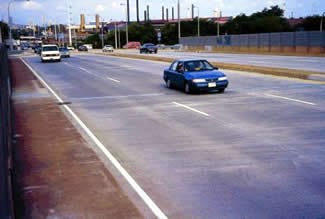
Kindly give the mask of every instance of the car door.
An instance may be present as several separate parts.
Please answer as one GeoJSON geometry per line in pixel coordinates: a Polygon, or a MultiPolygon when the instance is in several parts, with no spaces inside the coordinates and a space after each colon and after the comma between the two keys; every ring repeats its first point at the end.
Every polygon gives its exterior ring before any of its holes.
{"type": "Polygon", "coordinates": [[[172,63],[170,67],[166,72],[166,78],[170,80],[173,85],[176,86],[176,74],[177,74],[176,70],[178,63],[178,61],[176,61],[172,63]]]}
{"type": "Polygon", "coordinates": [[[184,73],[184,62],[178,62],[174,78],[175,76],[175,83],[177,87],[182,88],[184,87],[185,78],[184,73]]]}

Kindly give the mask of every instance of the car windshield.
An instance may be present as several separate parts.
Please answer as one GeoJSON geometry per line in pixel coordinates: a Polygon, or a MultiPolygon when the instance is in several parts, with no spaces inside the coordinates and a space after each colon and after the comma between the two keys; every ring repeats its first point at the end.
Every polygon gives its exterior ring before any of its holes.
{"type": "Polygon", "coordinates": [[[54,46],[45,46],[47,47],[43,47],[43,51],[58,51],[58,47],[54,46]]]}
{"type": "Polygon", "coordinates": [[[211,64],[204,60],[199,60],[197,61],[191,61],[185,62],[185,71],[189,71],[193,72],[200,71],[213,70],[214,68],[211,64]]]}
{"type": "Polygon", "coordinates": [[[67,51],[67,49],[65,48],[59,48],[59,51],[67,51]]]}
{"type": "Polygon", "coordinates": [[[147,47],[150,46],[154,46],[154,44],[146,44],[143,46],[147,47]]]}

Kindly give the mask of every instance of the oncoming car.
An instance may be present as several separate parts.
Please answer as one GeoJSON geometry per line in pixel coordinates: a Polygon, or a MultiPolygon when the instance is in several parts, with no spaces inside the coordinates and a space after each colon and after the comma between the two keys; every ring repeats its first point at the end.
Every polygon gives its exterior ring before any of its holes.
{"type": "Polygon", "coordinates": [[[193,59],[183,59],[174,61],[169,68],[164,70],[163,78],[168,88],[176,87],[179,88],[184,89],[185,93],[191,93],[197,91],[208,91],[215,90],[220,92],[224,92],[228,85],[228,80],[225,74],[219,71],[218,72],[218,68],[212,66],[209,62],[205,60],[193,59]]]}
{"type": "Polygon", "coordinates": [[[109,45],[105,45],[102,50],[104,52],[113,52],[114,51],[113,46],[109,45]]]}
{"type": "Polygon", "coordinates": [[[42,62],[49,61],[61,61],[61,57],[58,46],[54,45],[44,45],[41,47],[41,51],[40,54],[42,62]]]}

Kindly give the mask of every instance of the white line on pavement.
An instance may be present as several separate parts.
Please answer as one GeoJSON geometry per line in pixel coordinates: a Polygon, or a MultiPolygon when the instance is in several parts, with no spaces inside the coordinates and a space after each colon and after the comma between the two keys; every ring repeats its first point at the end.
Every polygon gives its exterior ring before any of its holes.
{"type": "Polygon", "coordinates": [[[64,62],[64,64],[70,67],[74,67],[74,66],[68,63],[64,62]]]}
{"type": "Polygon", "coordinates": [[[107,79],[113,81],[117,83],[120,83],[120,81],[109,77],[107,77],[107,79]]]}
{"type": "MultiPolygon", "coordinates": [[[[138,184],[132,177],[122,166],[118,161],[111,153],[100,141],[91,131],[85,124],[72,110],[69,106],[65,105],[62,106],[71,114],[71,115],[78,123],[82,128],[95,143],[97,146],[106,156],[120,173],[137,193],[152,211],[159,219],[167,219],[167,217],[161,210],[146,193],[138,184]]],[[[41,77],[37,72],[33,70],[31,66],[29,66],[21,57],[21,59],[25,64],[34,74],[41,82],[44,86],[46,86],[51,93],[57,98],[60,103],[63,103],[63,101],[55,92],[41,77]]]]}
{"type": "Polygon", "coordinates": [[[174,104],[179,106],[183,107],[192,111],[208,117],[210,116],[210,115],[201,111],[200,111],[188,106],[175,102],[173,102],[174,104]]]}
{"type": "Polygon", "coordinates": [[[311,105],[317,105],[314,103],[308,102],[295,99],[285,97],[281,96],[274,95],[270,94],[264,94],[267,96],[277,98],[288,100],[297,102],[306,104],[311,105]]]}

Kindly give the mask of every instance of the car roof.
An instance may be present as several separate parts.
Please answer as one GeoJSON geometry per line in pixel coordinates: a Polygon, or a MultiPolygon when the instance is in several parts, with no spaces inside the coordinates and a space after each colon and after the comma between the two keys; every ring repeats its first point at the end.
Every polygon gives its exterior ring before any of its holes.
{"type": "Polygon", "coordinates": [[[196,61],[208,61],[205,59],[178,59],[174,61],[183,62],[196,61]]]}
{"type": "Polygon", "coordinates": [[[53,44],[48,44],[46,45],[42,45],[42,47],[49,47],[52,46],[50,47],[55,46],[57,47],[57,45],[53,44]]]}

